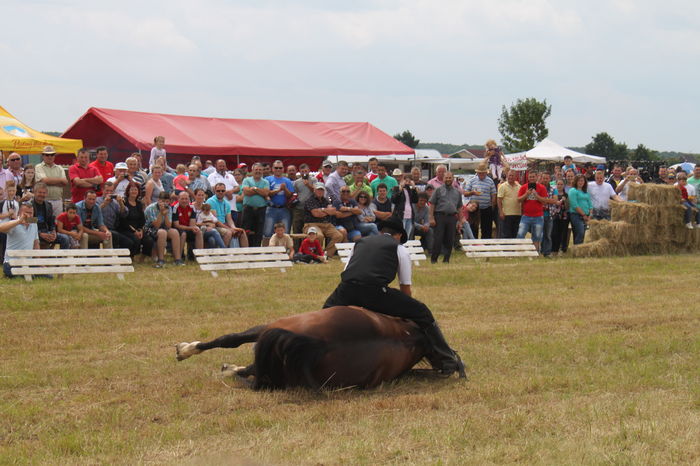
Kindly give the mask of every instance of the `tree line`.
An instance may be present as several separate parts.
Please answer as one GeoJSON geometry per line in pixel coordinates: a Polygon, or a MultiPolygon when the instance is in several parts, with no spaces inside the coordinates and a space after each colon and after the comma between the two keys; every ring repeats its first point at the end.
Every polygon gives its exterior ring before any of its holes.
{"type": "MultiPolygon", "coordinates": [[[[498,120],[498,128],[505,152],[510,153],[527,151],[547,137],[549,133],[546,123],[547,118],[551,115],[551,107],[546,100],[540,101],[534,98],[519,99],[508,107],[503,104],[501,114],[498,120]]],[[[617,142],[608,132],[600,132],[593,136],[591,142],[582,148],[571,148],[593,155],[603,156],[610,160],[628,160],[643,161],[674,160],[678,161],[700,159],[700,155],[674,152],[661,152],[650,149],[643,144],[639,144],[633,149],[628,148],[627,143],[617,142]]],[[[453,153],[464,148],[483,148],[483,145],[458,145],[439,143],[422,143],[408,129],[393,136],[411,148],[429,148],[438,150],[442,153],[453,153]]]]}

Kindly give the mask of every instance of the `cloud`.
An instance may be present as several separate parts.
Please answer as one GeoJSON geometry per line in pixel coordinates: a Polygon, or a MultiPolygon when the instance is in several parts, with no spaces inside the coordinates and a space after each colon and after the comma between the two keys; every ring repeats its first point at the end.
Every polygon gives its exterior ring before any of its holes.
{"type": "Polygon", "coordinates": [[[408,128],[421,139],[451,142],[480,141],[496,135],[496,122],[501,106],[526,97],[546,98],[553,105],[552,136],[561,143],[586,141],[600,129],[655,147],[678,143],[685,148],[697,145],[691,123],[696,120],[700,97],[695,78],[700,72],[700,5],[679,0],[660,3],[649,0],[501,0],[497,1],[359,0],[353,2],[322,0],[283,2],[272,0],[169,0],[101,2],[82,0],[49,1],[9,0],[3,8],[6,28],[0,42],[0,54],[13,72],[0,75],[0,87],[23,90],[23,98],[7,92],[3,104],[28,108],[26,114],[42,128],[56,128],[54,121],[72,121],[90,105],[204,115],[322,120],[357,120],[374,122],[389,132],[408,128]],[[58,56],[50,73],[37,73],[37,65],[58,56]],[[41,107],[52,101],[51,111],[41,107]]]}

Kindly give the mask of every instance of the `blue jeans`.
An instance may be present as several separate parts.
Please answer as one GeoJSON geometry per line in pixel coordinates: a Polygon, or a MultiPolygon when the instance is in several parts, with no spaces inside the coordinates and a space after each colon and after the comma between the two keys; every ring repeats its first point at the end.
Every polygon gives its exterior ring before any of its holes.
{"type": "Polygon", "coordinates": [[[582,216],[577,213],[570,213],[570,219],[573,233],[574,241],[574,245],[583,243],[585,235],[585,223],[582,216]]]}
{"type": "Polygon", "coordinates": [[[524,238],[527,233],[530,232],[533,242],[541,242],[543,234],[544,226],[544,217],[533,217],[522,215],[520,221],[517,236],[518,239],[524,238]]]}
{"type": "Polygon", "coordinates": [[[553,222],[551,216],[544,216],[544,228],[541,249],[543,256],[549,256],[552,251],[552,242],[551,233],[552,235],[553,222]]]}
{"type": "Polygon", "coordinates": [[[290,215],[289,210],[285,207],[273,207],[271,206],[266,209],[263,231],[263,237],[270,238],[274,233],[274,224],[280,222],[284,223],[285,227],[285,233],[289,233],[290,221],[290,215]]]}
{"type": "Polygon", "coordinates": [[[462,239],[468,239],[472,240],[477,238],[474,237],[473,231],[469,222],[465,222],[462,228],[462,239]]]}
{"type": "Polygon", "coordinates": [[[215,229],[211,229],[204,232],[203,235],[205,247],[216,248],[227,248],[219,232],[215,229]]]}
{"type": "Polygon", "coordinates": [[[365,236],[378,235],[379,233],[378,228],[376,223],[370,222],[359,222],[357,226],[359,230],[363,237],[365,236]]]}
{"type": "Polygon", "coordinates": [[[687,201],[686,201],[682,204],[685,209],[686,209],[684,215],[684,223],[690,223],[692,219],[693,215],[693,211],[692,210],[694,206],[691,202],[687,201]]]}
{"type": "Polygon", "coordinates": [[[412,239],[413,227],[413,220],[411,219],[404,219],[406,218],[402,219],[403,225],[406,232],[407,236],[408,239],[412,239]]]}

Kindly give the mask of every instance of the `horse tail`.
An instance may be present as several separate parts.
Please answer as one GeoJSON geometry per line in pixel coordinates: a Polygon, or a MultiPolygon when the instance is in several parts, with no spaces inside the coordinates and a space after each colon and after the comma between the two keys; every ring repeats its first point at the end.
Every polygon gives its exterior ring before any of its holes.
{"type": "Polygon", "coordinates": [[[295,386],[318,388],[318,383],[312,375],[312,370],[327,351],[327,344],[322,340],[295,333],[279,328],[273,328],[264,332],[257,341],[255,348],[255,361],[256,375],[253,389],[282,389],[295,386]]]}

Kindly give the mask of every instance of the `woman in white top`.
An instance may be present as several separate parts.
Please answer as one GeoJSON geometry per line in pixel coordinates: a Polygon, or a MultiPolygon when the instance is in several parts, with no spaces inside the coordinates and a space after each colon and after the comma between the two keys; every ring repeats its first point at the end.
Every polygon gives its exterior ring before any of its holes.
{"type": "Polygon", "coordinates": [[[151,178],[146,183],[145,187],[144,204],[144,208],[153,203],[157,202],[159,197],[160,192],[164,190],[161,180],[163,173],[163,169],[160,165],[155,165],[152,169],[152,174],[151,178]]]}

